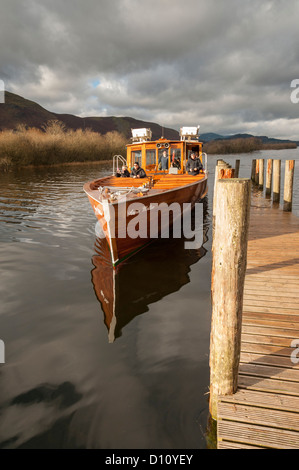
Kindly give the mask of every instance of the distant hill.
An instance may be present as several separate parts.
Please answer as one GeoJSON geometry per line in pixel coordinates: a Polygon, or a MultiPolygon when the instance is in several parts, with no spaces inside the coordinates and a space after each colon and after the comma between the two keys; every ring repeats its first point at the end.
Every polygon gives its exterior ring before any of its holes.
{"type": "Polygon", "coordinates": [[[205,133],[200,135],[201,141],[206,142],[208,142],[219,139],[223,139],[225,137],[219,134],[213,133],[205,133]]]}
{"type": "Polygon", "coordinates": [[[69,114],[61,114],[50,112],[38,104],[13,93],[5,91],[5,103],[0,105],[0,130],[14,129],[19,125],[41,128],[49,120],[57,119],[65,124],[67,128],[73,129],[88,128],[99,133],[104,134],[111,131],[117,131],[123,134],[129,139],[131,136],[131,128],[151,128],[154,140],[159,139],[162,135],[166,138],[175,140],[179,138],[179,132],[170,128],[163,128],[159,125],[155,123],[135,119],[131,117],[80,117],[69,114]]]}
{"type": "MultiPolygon", "coordinates": [[[[0,130],[14,129],[19,125],[24,125],[30,127],[42,128],[43,124],[50,120],[58,120],[63,122],[68,128],[75,130],[81,128],[88,128],[96,132],[103,134],[113,131],[117,131],[125,135],[128,140],[131,136],[131,128],[138,128],[142,127],[151,128],[153,140],[159,139],[162,135],[166,138],[174,140],[179,139],[179,132],[170,128],[163,128],[157,123],[139,120],[129,117],[116,117],[112,116],[106,117],[80,117],[69,114],[60,114],[49,111],[33,101],[29,100],[10,92],[5,91],[5,103],[0,104],[0,130]]],[[[201,134],[200,139],[203,143],[222,140],[257,137],[250,134],[238,134],[226,136],[211,132],[201,134]]],[[[284,140],[259,136],[263,143],[267,144],[274,143],[290,143],[290,140],[284,140]]]]}
{"type": "Polygon", "coordinates": [[[270,138],[266,136],[256,136],[249,134],[245,133],[241,133],[230,135],[227,136],[214,133],[203,133],[205,134],[201,134],[201,139],[203,142],[207,142],[223,140],[228,140],[241,139],[257,137],[259,139],[265,144],[280,143],[280,144],[285,143],[291,143],[296,142],[294,143],[299,144],[299,142],[295,141],[287,140],[282,139],[270,138]]]}

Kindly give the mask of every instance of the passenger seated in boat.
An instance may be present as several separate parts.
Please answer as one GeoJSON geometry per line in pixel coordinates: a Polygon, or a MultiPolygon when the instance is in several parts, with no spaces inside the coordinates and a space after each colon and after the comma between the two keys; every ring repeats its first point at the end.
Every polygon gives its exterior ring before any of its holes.
{"type": "Polygon", "coordinates": [[[168,168],[168,157],[167,152],[165,149],[159,159],[159,170],[167,170],[168,168]]]}
{"type": "Polygon", "coordinates": [[[130,176],[134,178],[145,178],[146,176],[146,174],[143,168],[141,168],[138,162],[135,162],[130,176]]]}
{"type": "Polygon", "coordinates": [[[188,160],[186,166],[186,170],[189,175],[198,175],[201,169],[202,169],[202,165],[200,159],[198,158],[196,158],[196,156],[195,152],[192,152],[189,159],[188,160]]]}
{"type": "Polygon", "coordinates": [[[171,167],[180,169],[181,166],[180,163],[179,159],[175,158],[174,159],[171,163],[171,167]]]}
{"type": "Polygon", "coordinates": [[[130,172],[128,171],[128,167],[124,165],[123,164],[121,171],[118,168],[117,170],[116,177],[130,177],[130,172]]]}

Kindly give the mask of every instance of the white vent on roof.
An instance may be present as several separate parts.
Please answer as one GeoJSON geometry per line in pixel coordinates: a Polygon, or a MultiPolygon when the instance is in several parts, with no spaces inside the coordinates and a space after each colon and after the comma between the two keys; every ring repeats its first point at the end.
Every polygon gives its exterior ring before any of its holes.
{"type": "Polygon", "coordinates": [[[199,134],[199,130],[200,126],[199,125],[196,127],[182,127],[180,130],[180,134],[181,140],[198,140],[199,134]]]}
{"type": "Polygon", "coordinates": [[[141,142],[151,140],[152,136],[152,132],[151,129],[147,128],[140,128],[138,129],[131,129],[132,133],[132,141],[135,142],[141,142]]]}

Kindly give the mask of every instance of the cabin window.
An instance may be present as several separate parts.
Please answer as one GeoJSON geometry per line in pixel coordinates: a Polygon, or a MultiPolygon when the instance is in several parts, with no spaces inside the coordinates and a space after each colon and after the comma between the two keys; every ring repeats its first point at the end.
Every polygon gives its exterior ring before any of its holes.
{"type": "Polygon", "coordinates": [[[197,152],[199,156],[200,154],[200,149],[198,145],[194,146],[191,146],[187,148],[187,160],[189,159],[192,152],[197,152]]]}
{"type": "Polygon", "coordinates": [[[155,149],[147,149],[146,152],[146,166],[153,165],[157,164],[156,163],[156,153],[155,149]]]}
{"type": "Polygon", "coordinates": [[[170,161],[174,161],[172,160],[176,159],[180,161],[181,161],[181,149],[177,148],[171,148],[170,151],[170,161]]]}
{"type": "Polygon", "coordinates": [[[134,163],[137,162],[138,162],[141,167],[142,165],[142,159],[141,150],[136,150],[138,151],[132,151],[131,156],[131,167],[133,168],[134,163]]]}
{"type": "Polygon", "coordinates": [[[170,151],[170,167],[171,167],[178,169],[176,171],[180,170],[181,168],[182,163],[181,162],[181,148],[177,148],[179,147],[175,145],[176,146],[171,146],[170,151]]]}

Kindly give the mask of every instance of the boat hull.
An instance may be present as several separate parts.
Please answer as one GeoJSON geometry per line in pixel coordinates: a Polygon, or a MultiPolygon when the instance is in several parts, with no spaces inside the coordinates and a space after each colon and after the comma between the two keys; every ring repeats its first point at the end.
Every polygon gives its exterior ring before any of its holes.
{"type": "Polygon", "coordinates": [[[154,240],[172,226],[177,218],[182,217],[183,205],[189,203],[192,209],[196,202],[203,198],[207,192],[207,178],[206,176],[183,186],[165,189],[159,192],[132,199],[127,199],[116,203],[112,203],[95,196],[92,191],[89,191],[90,184],[85,185],[84,189],[88,197],[95,214],[100,224],[102,232],[109,244],[111,252],[112,262],[114,266],[118,264],[154,240]],[[169,217],[162,218],[161,216],[156,219],[157,225],[153,233],[151,226],[152,220],[152,212],[153,208],[163,204],[169,207],[176,202],[176,208],[180,207],[179,216],[172,211],[169,211],[169,217]]]}

